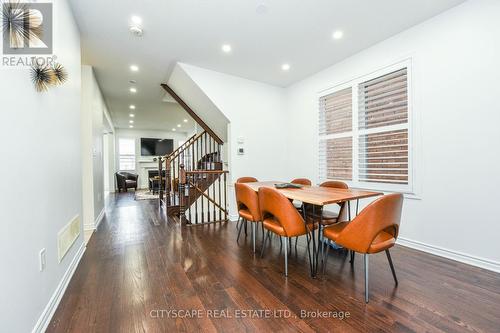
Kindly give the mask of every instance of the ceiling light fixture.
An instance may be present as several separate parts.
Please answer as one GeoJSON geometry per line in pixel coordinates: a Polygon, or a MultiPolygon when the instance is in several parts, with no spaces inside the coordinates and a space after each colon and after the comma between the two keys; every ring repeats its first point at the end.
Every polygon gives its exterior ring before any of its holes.
{"type": "Polygon", "coordinates": [[[178,124],[177,127],[180,128],[181,126],[181,124],[178,124]]]}
{"type": "Polygon", "coordinates": [[[286,63],[282,65],[281,68],[283,71],[289,71],[291,67],[288,63],[286,63]]]}
{"type": "Polygon", "coordinates": [[[227,44],[223,44],[221,48],[224,53],[229,53],[233,50],[232,49],[231,45],[227,44]]]}
{"type": "Polygon", "coordinates": [[[137,91],[137,89],[133,87],[132,87],[129,89],[131,93],[136,93],[137,91]]]}
{"type": "Polygon", "coordinates": [[[139,71],[139,67],[136,65],[131,65],[130,68],[131,71],[135,72],[139,71]]]}
{"type": "Polygon", "coordinates": [[[134,114],[130,114],[128,115],[132,118],[136,116],[134,114]]]}
{"type": "Polygon", "coordinates": [[[171,130],[175,132],[177,130],[175,128],[171,128],[173,129],[171,130]]]}
{"type": "Polygon", "coordinates": [[[332,35],[333,39],[336,39],[337,40],[342,38],[343,36],[343,32],[341,30],[338,30],[334,31],[332,35]]]}
{"type": "Polygon", "coordinates": [[[134,128],[134,126],[130,125],[129,128],[134,128]]]}
{"type": "Polygon", "coordinates": [[[189,121],[186,119],[182,120],[186,123],[189,121]]]}
{"type": "Polygon", "coordinates": [[[138,16],[132,16],[130,20],[130,28],[129,26],[130,31],[133,35],[137,37],[141,37],[143,34],[143,30],[141,26],[142,24],[142,18],[141,18],[138,16]]]}
{"type": "Polygon", "coordinates": [[[129,108],[133,110],[137,109],[136,108],[136,106],[134,105],[130,105],[129,108]]]}
{"type": "Polygon", "coordinates": [[[130,120],[129,123],[132,124],[135,122],[132,120],[130,120]]]}

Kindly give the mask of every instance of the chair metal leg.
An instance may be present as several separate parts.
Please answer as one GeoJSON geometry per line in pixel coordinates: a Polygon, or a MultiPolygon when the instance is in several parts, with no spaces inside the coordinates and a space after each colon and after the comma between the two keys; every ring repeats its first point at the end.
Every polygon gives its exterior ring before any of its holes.
{"type": "Polygon", "coordinates": [[[285,241],[285,252],[284,250],[285,256],[285,276],[288,276],[288,237],[284,237],[285,241]]]}
{"type": "Polygon", "coordinates": [[[281,253],[283,245],[282,238],[282,237],[278,235],[280,242],[280,253],[281,253]]]}
{"type": "Polygon", "coordinates": [[[263,258],[265,246],[266,246],[267,239],[269,238],[269,233],[271,232],[267,231],[267,237],[264,237],[264,238],[261,251],[261,258],[263,258]]]}
{"type": "Polygon", "coordinates": [[[398,285],[398,281],[395,270],[392,260],[389,250],[388,248],[387,250],[385,250],[387,258],[389,262],[392,273],[396,286],[398,285]]]}
{"type": "Polygon", "coordinates": [[[254,222],[252,222],[252,235],[253,249],[253,253],[257,252],[256,251],[256,223],[254,222]]]}
{"type": "Polygon", "coordinates": [[[247,220],[245,219],[244,221],[245,235],[246,237],[247,235],[247,220]]]}
{"type": "Polygon", "coordinates": [[[365,278],[365,302],[368,303],[369,301],[369,256],[368,254],[364,254],[365,278]]]}
{"type": "Polygon", "coordinates": [[[243,220],[242,220],[239,225],[238,231],[237,242],[238,244],[239,242],[239,240],[243,226],[243,220]]]}
{"type": "Polygon", "coordinates": [[[355,252],[351,250],[350,253],[350,262],[352,266],[354,263],[355,256],[355,252]]]}
{"type": "Polygon", "coordinates": [[[324,255],[324,239],[323,232],[322,232],[324,228],[322,225],[319,225],[320,238],[321,250],[321,260],[323,265],[324,255]]]}
{"type": "MultiPolygon", "coordinates": [[[[327,263],[330,247],[330,242],[329,239],[326,245],[327,247],[325,255],[323,261],[323,275],[325,274],[326,270],[327,263]]],[[[322,245],[325,246],[325,244],[322,245]]]]}

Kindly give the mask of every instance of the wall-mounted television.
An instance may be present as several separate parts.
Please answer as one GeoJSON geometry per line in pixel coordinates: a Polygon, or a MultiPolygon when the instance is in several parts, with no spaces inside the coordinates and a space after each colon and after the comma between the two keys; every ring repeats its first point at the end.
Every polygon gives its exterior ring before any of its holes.
{"type": "Polygon", "coordinates": [[[171,139],[146,138],[141,138],[141,156],[161,156],[169,154],[173,151],[173,140],[171,139]]]}

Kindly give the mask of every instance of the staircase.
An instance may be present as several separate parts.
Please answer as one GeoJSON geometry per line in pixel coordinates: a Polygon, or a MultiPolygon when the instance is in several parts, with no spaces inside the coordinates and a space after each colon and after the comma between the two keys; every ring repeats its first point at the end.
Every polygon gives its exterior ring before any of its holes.
{"type": "Polygon", "coordinates": [[[189,106],[166,85],[162,85],[197,122],[204,130],[200,133],[195,134],[173,152],[159,159],[160,191],[160,205],[165,208],[168,217],[177,217],[182,222],[188,225],[196,225],[227,221],[228,217],[227,184],[227,170],[223,170],[222,151],[223,142],[204,122],[199,119],[189,106]],[[165,173],[165,178],[161,177],[165,173]]]}

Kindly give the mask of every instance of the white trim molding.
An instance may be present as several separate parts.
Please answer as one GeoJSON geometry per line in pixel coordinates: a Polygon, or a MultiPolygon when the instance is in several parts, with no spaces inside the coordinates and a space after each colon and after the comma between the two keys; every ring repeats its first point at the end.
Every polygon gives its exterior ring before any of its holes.
{"type": "Polygon", "coordinates": [[[69,266],[56,289],[42,313],[32,331],[32,333],[45,332],[56,310],[77,267],[84,253],[86,248],[84,243],[82,243],[76,254],[71,262],[69,266]]]}
{"type": "Polygon", "coordinates": [[[105,208],[103,208],[96,219],[95,220],[93,224],[85,224],[84,227],[84,231],[91,231],[96,230],[102,221],[103,217],[104,219],[105,212],[105,208]]]}
{"type": "Polygon", "coordinates": [[[495,261],[470,255],[460,252],[447,249],[440,247],[427,244],[421,242],[399,237],[397,241],[398,244],[404,246],[449,259],[481,268],[500,273],[500,262],[495,261]]]}
{"type": "Polygon", "coordinates": [[[94,229],[97,229],[102,221],[104,217],[105,213],[105,207],[103,207],[103,208],[99,214],[94,224],[94,229]]]}

